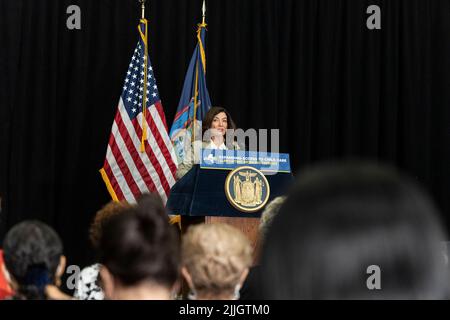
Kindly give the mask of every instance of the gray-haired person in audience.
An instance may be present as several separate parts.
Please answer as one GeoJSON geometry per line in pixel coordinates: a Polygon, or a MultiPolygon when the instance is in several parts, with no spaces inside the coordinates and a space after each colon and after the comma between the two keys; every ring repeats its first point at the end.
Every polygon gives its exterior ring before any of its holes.
{"type": "Polygon", "coordinates": [[[216,224],[206,224],[193,226],[189,228],[183,239],[182,246],[182,274],[186,280],[191,290],[190,299],[207,300],[228,300],[239,299],[239,291],[248,273],[252,260],[252,249],[249,241],[241,231],[229,225],[220,223],[216,224]]]}
{"type": "Polygon", "coordinates": [[[261,215],[259,227],[259,235],[257,245],[255,249],[255,260],[256,264],[250,268],[249,273],[240,291],[240,300],[256,300],[262,298],[261,293],[260,286],[260,274],[259,259],[266,236],[274,219],[278,214],[282,206],[286,199],[286,196],[279,196],[272,200],[265,208],[261,215]]]}
{"type": "Polygon", "coordinates": [[[265,208],[262,214],[261,215],[259,227],[259,235],[260,243],[262,244],[274,219],[276,215],[278,215],[279,211],[283,204],[286,199],[286,196],[279,196],[272,200],[265,208]]]}

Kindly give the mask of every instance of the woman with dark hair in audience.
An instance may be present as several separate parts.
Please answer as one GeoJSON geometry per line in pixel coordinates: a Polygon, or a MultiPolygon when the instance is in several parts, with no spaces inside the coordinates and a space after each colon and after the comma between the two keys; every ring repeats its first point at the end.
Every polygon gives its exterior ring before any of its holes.
{"type": "Polygon", "coordinates": [[[299,177],[297,184],[275,218],[266,238],[262,262],[263,286],[264,297],[270,299],[435,299],[445,298],[449,282],[440,243],[445,238],[436,209],[432,202],[415,183],[391,170],[368,164],[343,164],[339,165],[323,165],[307,171],[299,177]]]}
{"type": "Polygon", "coordinates": [[[177,282],[179,273],[179,240],[174,228],[169,225],[167,214],[159,195],[146,195],[139,199],[137,205],[127,209],[124,213],[111,218],[104,226],[99,243],[100,262],[101,266],[100,271],[104,293],[107,299],[122,300],[162,300],[171,299],[178,288],[177,282]]]}
{"type": "Polygon", "coordinates": [[[34,221],[25,221],[13,227],[7,234],[3,243],[4,259],[6,270],[6,277],[10,282],[12,287],[15,292],[13,299],[37,299],[41,300],[48,299],[70,299],[70,297],[61,292],[58,287],[61,285],[61,278],[65,269],[66,260],[63,254],[63,246],[61,240],[54,230],[42,222],[34,221]]]}
{"type": "Polygon", "coordinates": [[[236,150],[241,149],[234,138],[227,139],[227,130],[236,130],[237,128],[228,111],[222,107],[212,107],[207,112],[202,122],[202,141],[195,141],[191,146],[190,150],[186,150],[185,158],[181,164],[180,162],[176,175],[178,180],[182,178],[194,165],[199,163],[202,149],[236,150]]]}

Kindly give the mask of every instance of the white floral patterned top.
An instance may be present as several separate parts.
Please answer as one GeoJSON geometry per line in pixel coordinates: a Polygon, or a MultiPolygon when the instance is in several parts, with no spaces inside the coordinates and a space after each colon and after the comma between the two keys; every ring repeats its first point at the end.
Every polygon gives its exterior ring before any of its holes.
{"type": "Polygon", "coordinates": [[[79,277],[76,282],[76,286],[74,294],[74,298],[81,300],[104,300],[104,294],[99,284],[99,276],[100,264],[94,264],[83,269],[80,273],[79,277]]]}

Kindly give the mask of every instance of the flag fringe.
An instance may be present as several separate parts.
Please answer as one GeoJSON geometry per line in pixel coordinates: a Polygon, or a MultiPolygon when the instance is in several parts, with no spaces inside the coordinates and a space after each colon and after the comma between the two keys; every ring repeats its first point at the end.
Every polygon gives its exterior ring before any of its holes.
{"type": "Polygon", "coordinates": [[[101,173],[103,180],[106,185],[107,189],[111,196],[113,200],[113,201],[117,202],[119,201],[117,196],[114,190],[106,173],[104,169],[103,168],[98,171],[101,173]]]}

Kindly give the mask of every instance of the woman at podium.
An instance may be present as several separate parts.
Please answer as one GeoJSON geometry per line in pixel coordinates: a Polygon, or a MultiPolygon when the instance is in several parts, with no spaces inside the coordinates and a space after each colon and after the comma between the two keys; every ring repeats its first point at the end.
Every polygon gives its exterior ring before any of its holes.
{"type": "Polygon", "coordinates": [[[202,140],[194,141],[190,146],[189,150],[185,153],[185,157],[182,163],[180,163],[176,174],[177,180],[181,179],[194,165],[200,163],[200,157],[202,148],[203,149],[234,150],[240,150],[239,146],[236,141],[227,138],[226,136],[227,130],[236,130],[236,126],[227,110],[222,107],[212,107],[206,114],[202,124],[202,140]]]}

